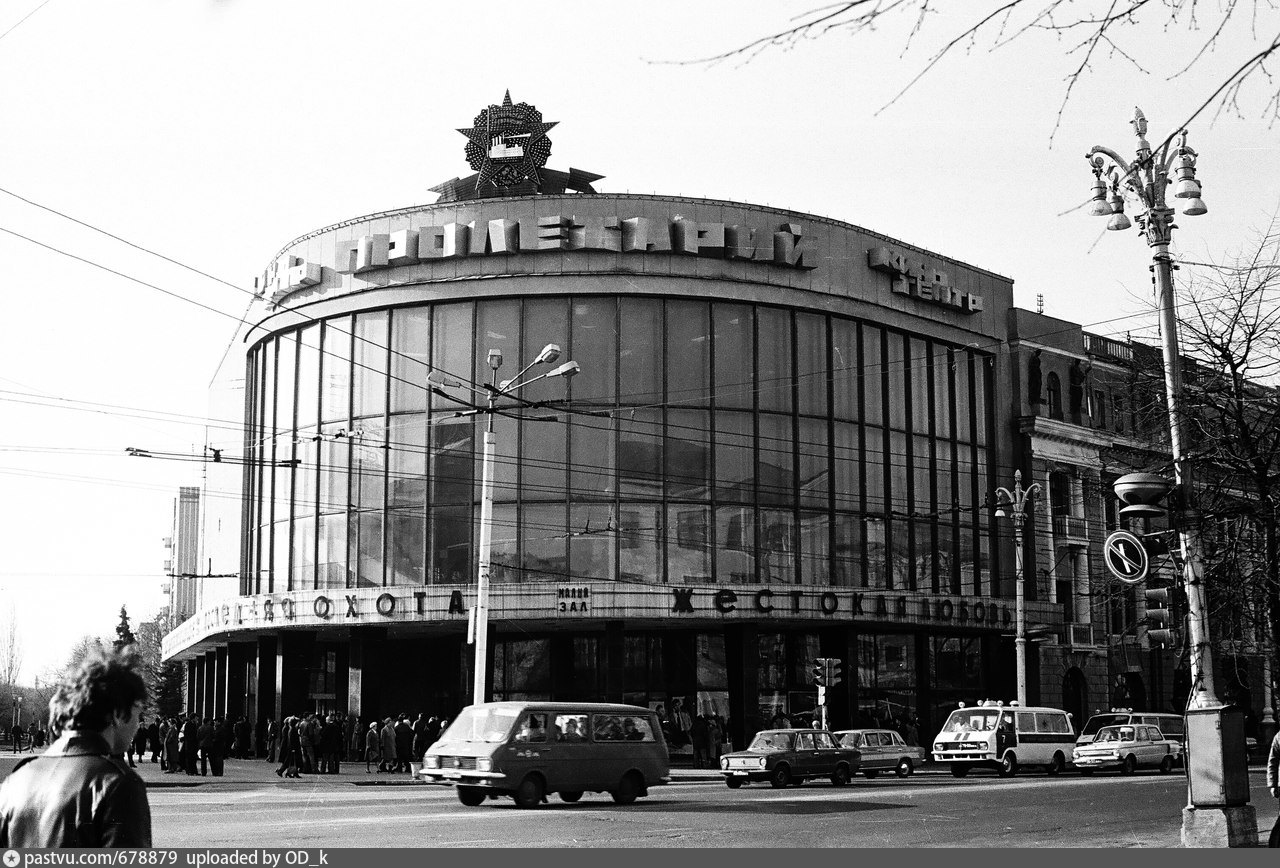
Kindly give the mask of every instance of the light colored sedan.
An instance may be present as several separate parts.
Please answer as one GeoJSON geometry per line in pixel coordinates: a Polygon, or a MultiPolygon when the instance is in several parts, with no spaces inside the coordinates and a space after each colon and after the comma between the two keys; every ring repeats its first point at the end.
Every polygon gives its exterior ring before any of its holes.
{"type": "Polygon", "coordinates": [[[1080,772],[1087,775],[1098,769],[1119,769],[1122,774],[1130,775],[1140,767],[1153,767],[1168,775],[1180,760],[1180,743],[1165,737],[1157,726],[1139,724],[1102,727],[1092,743],[1078,746],[1074,749],[1073,763],[1080,772]]]}
{"type": "Polygon", "coordinates": [[[927,760],[928,752],[924,747],[908,745],[896,731],[884,729],[855,729],[833,732],[834,737],[844,746],[858,749],[862,755],[861,770],[867,778],[874,778],[881,772],[895,772],[900,777],[907,777],[927,760]]]}

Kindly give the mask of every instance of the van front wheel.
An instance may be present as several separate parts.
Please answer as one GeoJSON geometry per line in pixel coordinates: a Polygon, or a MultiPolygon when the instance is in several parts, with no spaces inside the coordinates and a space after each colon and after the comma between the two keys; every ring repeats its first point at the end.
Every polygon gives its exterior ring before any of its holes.
{"type": "Polygon", "coordinates": [[[483,789],[479,787],[465,786],[457,786],[456,791],[457,797],[460,803],[468,807],[475,807],[481,805],[485,798],[485,793],[483,789]]]}
{"type": "Polygon", "coordinates": [[[970,770],[968,765],[964,764],[952,764],[950,768],[950,772],[953,777],[962,778],[966,776],[970,770]]]}
{"type": "Polygon", "coordinates": [[[545,787],[541,779],[534,775],[530,775],[521,782],[514,795],[514,800],[518,807],[528,809],[536,808],[542,803],[545,797],[545,787]]]}
{"type": "Polygon", "coordinates": [[[579,801],[583,795],[583,791],[562,791],[558,794],[561,800],[567,803],[574,803],[579,801]]]}
{"type": "Polygon", "coordinates": [[[1012,777],[1016,775],[1018,770],[1018,765],[1016,755],[1011,751],[1006,753],[1000,764],[998,773],[1000,777],[1012,777]]]}

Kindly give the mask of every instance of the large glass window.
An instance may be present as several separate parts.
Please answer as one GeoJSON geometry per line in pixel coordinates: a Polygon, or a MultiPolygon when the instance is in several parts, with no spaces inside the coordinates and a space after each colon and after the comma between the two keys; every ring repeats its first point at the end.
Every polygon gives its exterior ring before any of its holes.
{"type": "Polygon", "coordinates": [[[757,313],[757,385],[759,409],[781,412],[790,412],[793,408],[793,381],[791,315],[788,311],[772,308],[758,308],[757,313]]]}
{"type": "Polygon", "coordinates": [[[711,399],[711,380],[710,373],[711,343],[709,306],[703,302],[667,300],[666,307],[667,399],[670,405],[681,407],[695,407],[708,406],[711,399]]]}
{"type": "MultiPolygon", "coordinates": [[[[571,381],[571,392],[576,402],[612,404],[617,396],[617,377],[618,339],[616,322],[617,302],[612,298],[578,298],[573,301],[571,322],[572,340],[572,358],[581,365],[581,372],[571,381]]],[[[630,395],[630,384],[624,384],[625,394],[630,395]]],[[[630,404],[630,397],[623,397],[630,404]]]]}
{"type": "MultiPolygon", "coordinates": [[[[499,377],[513,376],[550,342],[583,367],[569,385],[576,406],[601,415],[513,407],[495,420],[495,561],[497,581],[560,580],[567,576],[652,582],[790,583],[982,593],[989,588],[989,529],[979,504],[987,479],[993,364],[991,356],[828,314],[681,298],[599,296],[450,302],[334,317],[266,340],[250,357],[246,454],[253,463],[247,482],[246,573],[263,575],[262,589],[474,582],[483,418],[452,416],[459,403],[425,397],[428,362],[448,380],[488,380],[487,351],[494,346],[505,354],[499,377]]],[[[536,382],[521,394],[533,402],[563,399],[566,380],[536,382]]],[[[452,384],[444,390],[470,401],[484,396],[452,384]]]]}
{"type": "Polygon", "coordinates": [[[640,405],[657,403],[662,400],[662,374],[664,353],[662,319],[662,303],[660,299],[623,298],[620,303],[620,317],[625,326],[619,333],[619,403],[626,405],[640,405]]]}
{"type": "Polygon", "coordinates": [[[718,303],[713,306],[715,384],[714,397],[717,408],[737,408],[749,410],[754,409],[754,383],[753,374],[755,363],[754,319],[751,307],[718,303]]]}
{"type": "Polygon", "coordinates": [[[424,412],[427,407],[427,379],[431,362],[431,310],[426,308],[397,309],[393,314],[392,334],[391,385],[391,412],[424,412]]]}

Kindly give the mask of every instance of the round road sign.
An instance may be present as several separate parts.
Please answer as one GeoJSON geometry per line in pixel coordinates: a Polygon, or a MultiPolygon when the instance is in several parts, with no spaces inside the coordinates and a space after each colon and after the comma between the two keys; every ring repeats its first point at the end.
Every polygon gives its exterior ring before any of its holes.
{"type": "Polygon", "coordinates": [[[1146,550],[1138,537],[1128,531],[1118,530],[1107,536],[1104,545],[1104,559],[1109,570],[1121,581],[1131,584],[1137,584],[1144,580],[1149,570],[1149,560],[1146,550]]]}

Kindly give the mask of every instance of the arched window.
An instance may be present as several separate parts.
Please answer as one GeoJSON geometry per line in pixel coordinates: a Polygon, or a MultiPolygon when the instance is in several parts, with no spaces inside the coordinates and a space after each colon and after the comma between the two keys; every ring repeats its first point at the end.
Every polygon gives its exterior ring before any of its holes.
{"type": "Polygon", "coordinates": [[[1049,412],[1050,418],[1058,420],[1063,420],[1062,396],[1060,379],[1056,373],[1050,372],[1046,379],[1046,389],[1049,407],[1049,412]]]}

